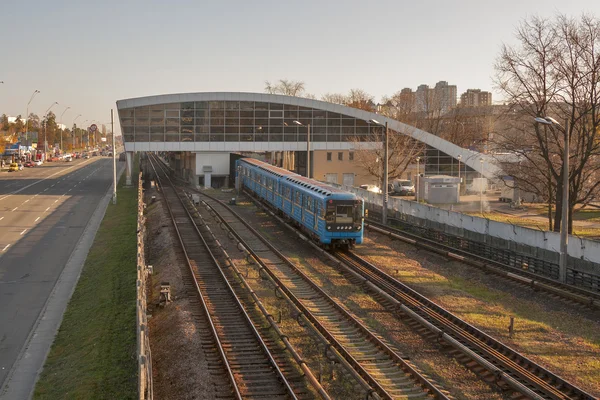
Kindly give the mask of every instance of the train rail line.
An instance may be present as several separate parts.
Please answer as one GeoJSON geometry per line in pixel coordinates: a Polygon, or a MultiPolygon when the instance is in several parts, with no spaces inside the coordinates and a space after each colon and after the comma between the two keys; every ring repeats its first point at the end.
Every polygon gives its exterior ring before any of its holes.
{"type": "Polygon", "coordinates": [[[248,311],[244,306],[222,272],[215,256],[220,248],[219,243],[209,239],[211,235],[206,235],[207,226],[197,226],[183,199],[160,164],[150,157],[149,159],[161,189],[189,267],[190,272],[186,287],[193,290],[199,306],[195,318],[205,324],[200,329],[203,346],[211,367],[211,374],[221,385],[217,391],[218,398],[245,398],[294,399],[298,398],[287,377],[282,371],[261,335],[253,323],[248,311]]]}
{"type": "Polygon", "coordinates": [[[537,364],[467,323],[408,287],[352,252],[334,252],[335,257],[351,269],[358,279],[375,286],[377,291],[389,302],[393,304],[404,314],[417,321],[437,336],[438,340],[446,342],[488,371],[488,376],[499,383],[501,387],[509,388],[528,398],[539,399],[571,399],[594,400],[594,397],[537,364]]]}
{"type": "Polygon", "coordinates": [[[572,302],[596,309],[600,308],[600,291],[596,292],[585,289],[581,287],[562,283],[550,278],[528,271],[528,266],[523,264],[521,269],[495,260],[489,259],[458,248],[448,246],[436,241],[429,239],[369,220],[364,227],[374,231],[441,255],[450,259],[457,260],[503,277],[510,280],[529,287],[535,290],[539,290],[572,302]]]}
{"type": "Polygon", "coordinates": [[[276,285],[277,289],[328,343],[329,351],[342,358],[343,364],[354,371],[354,375],[367,391],[373,392],[377,397],[386,399],[410,397],[415,399],[426,398],[446,399],[444,392],[417,371],[394,350],[329,296],[315,283],[282,254],[227,205],[215,198],[203,194],[203,203],[199,208],[204,207],[212,213],[251,257],[262,272],[276,285]]]}

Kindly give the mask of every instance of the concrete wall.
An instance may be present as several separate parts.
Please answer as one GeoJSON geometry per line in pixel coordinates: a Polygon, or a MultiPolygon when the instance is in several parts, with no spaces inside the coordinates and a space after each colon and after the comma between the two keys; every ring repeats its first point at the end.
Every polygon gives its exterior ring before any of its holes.
{"type": "Polygon", "coordinates": [[[195,154],[195,174],[199,176],[204,175],[204,166],[212,166],[212,174],[215,176],[225,176],[229,175],[229,160],[230,154],[223,152],[199,152],[195,154]]]}
{"type": "MultiPolygon", "coordinates": [[[[390,197],[388,203],[389,207],[388,216],[406,220],[416,224],[484,243],[501,248],[509,249],[553,262],[558,263],[560,244],[560,234],[556,232],[541,231],[519,226],[494,221],[438,208],[433,206],[390,197]]],[[[569,265],[586,272],[600,274],[600,242],[580,238],[570,235],[568,243],[569,265]]],[[[355,193],[365,199],[365,207],[380,212],[382,205],[382,195],[352,187],[343,186],[344,189],[355,193]]]]}

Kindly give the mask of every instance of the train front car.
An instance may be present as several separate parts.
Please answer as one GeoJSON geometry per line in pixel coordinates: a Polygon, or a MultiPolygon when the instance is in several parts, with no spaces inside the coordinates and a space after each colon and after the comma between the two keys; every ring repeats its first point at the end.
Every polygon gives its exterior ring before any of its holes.
{"type": "Polygon", "coordinates": [[[355,244],[360,244],[363,242],[364,220],[364,200],[351,193],[345,192],[334,192],[325,199],[325,209],[324,228],[320,235],[320,241],[329,247],[338,248],[351,247],[355,244]]]}

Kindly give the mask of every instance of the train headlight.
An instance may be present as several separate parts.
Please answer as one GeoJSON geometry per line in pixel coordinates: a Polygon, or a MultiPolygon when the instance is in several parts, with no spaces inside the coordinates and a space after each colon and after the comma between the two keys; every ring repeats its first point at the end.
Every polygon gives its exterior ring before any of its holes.
{"type": "Polygon", "coordinates": [[[360,231],[362,227],[360,225],[355,228],[357,229],[355,230],[360,231]]]}

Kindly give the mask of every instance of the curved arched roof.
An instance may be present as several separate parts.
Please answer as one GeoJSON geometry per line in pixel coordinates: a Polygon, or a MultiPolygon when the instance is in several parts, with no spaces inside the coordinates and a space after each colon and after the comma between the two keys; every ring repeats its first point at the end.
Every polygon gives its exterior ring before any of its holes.
{"type": "Polygon", "coordinates": [[[121,109],[171,103],[205,101],[244,101],[267,102],[294,105],[313,108],[342,114],[367,121],[373,119],[383,124],[388,123],[389,129],[408,135],[423,143],[438,149],[456,159],[460,156],[461,161],[476,171],[489,178],[494,178],[499,171],[492,158],[484,154],[465,149],[432,134],[390,118],[374,113],[342,105],[312,99],[273,94],[241,92],[201,92],[197,93],[168,94],[126,99],[117,101],[117,108],[121,109]]]}

